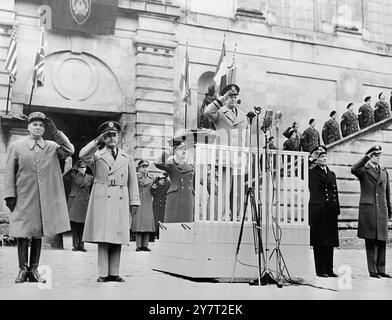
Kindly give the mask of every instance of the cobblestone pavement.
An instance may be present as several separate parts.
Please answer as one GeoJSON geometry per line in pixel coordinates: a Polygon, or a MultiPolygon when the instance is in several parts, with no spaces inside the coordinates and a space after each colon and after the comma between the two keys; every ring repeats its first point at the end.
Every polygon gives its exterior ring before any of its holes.
{"type": "MultiPolygon", "coordinates": [[[[220,283],[196,282],[154,271],[150,267],[150,252],[135,252],[135,244],[131,242],[130,246],[123,246],[120,274],[126,279],[126,283],[97,283],[97,250],[96,245],[86,243],[87,253],[71,251],[71,239],[67,235],[64,239],[65,250],[43,250],[41,257],[41,266],[45,265],[50,267],[52,274],[51,288],[44,289],[33,283],[15,284],[14,281],[17,274],[17,257],[16,248],[10,247],[0,247],[0,299],[153,299],[165,300],[178,299],[194,299],[198,300],[221,299],[231,299],[235,300],[250,299],[386,299],[392,299],[392,279],[375,279],[368,277],[364,250],[352,249],[335,249],[335,270],[344,265],[351,267],[352,276],[351,281],[351,289],[343,289],[342,284],[350,285],[350,283],[340,278],[318,278],[312,274],[299,275],[306,285],[291,285],[278,288],[273,285],[259,287],[255,286],[250,286],[246,283],[220,283]]],[[[392,272],[392,249],[388,248],[387,253],[387,271],[392,272]]],[[[154,251],[154,242],[149,245],[154,251]]],[[[308,255],[313,255],[310,249],[308,255]]]]}

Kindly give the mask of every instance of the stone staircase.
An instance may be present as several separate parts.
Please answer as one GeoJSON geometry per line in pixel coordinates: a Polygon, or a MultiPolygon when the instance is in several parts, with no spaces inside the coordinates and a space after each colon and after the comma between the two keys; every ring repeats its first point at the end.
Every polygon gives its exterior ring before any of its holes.
{"type": "Polygon", "coordinates": [[[392,181],[392,118],[388,118],[371,126],[331,144],[327,146],[329,167],[336,174],[341,210],[341,215],[339,219],[340,237],[341,247],[359,248],[363,248],[364,244],[363,240],[356,237],[356,233],[360,192],[360,186],[359,182],[355,176],[351,174],[351,166],[362,158],[368,150],[375,144],[379,144],[383,149],[382,165],[387,168],[392,181]]]}

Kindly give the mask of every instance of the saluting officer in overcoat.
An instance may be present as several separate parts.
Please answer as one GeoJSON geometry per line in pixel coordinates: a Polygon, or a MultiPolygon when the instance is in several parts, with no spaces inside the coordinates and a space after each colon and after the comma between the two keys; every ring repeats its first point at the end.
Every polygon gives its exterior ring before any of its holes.
{"type": "Polygon", "coordinates": [[[320,136],[319,132],[315,129],[316,122],[315,119],[310,119],[309,122],[309,126],[303,133],[301,137],[301,144],[302,150],[306,152],[310,152],[316,147],[321,144],[320,143],[320,136]]]}
{"type": "Polygon", "coordinates": [[[343,138],[344,137],[345,137],[359,131],[358,122],[358,118],[354,112],[353,109],[353,103],[349,103],[347,106],[347,110],[342,116],[341,122],[340,124],[343,138]]]}
{"type": "Polygon", "coordinates": [[[332,111],[330,114],[330,119],[327,121],[325,123],[322,130],[322,138],[325,145],[331,144],[332,143],[341,139],[339,123],[336,120],[337,115],[336,111],[332,111]]]}
{"type": "Polygon", "coordinates": [[[386,242],[388,239],[388,221],[392,215],[390,199],[390,190],[389,175],[386,169],[380,166],[380,160],[382,152],[381,146],[375,145],[367,151],[365,156],[357,163],[352,167],[351,172],[359,179],[360,183],[361,191],[359,207],[358,230],[358,237],[365,239],[366,252],[368,269],[370,277],[380,278],[381,277],[391,277],[385,273],[386,255],[386,242]]]}
{"type": "Polygon", "coordinates": [[[152,251],[148,248],[149,238],[149,234],[155,232],[155,226],[153,208],[153,200],[151,190],[154,180],[148,173],[149,162],[145,160],[139,160],[137,167],[138,184],[139,192],[139,196],[141,204],[137,209],[135,215],[132,216],[132,226],[131,228],[132,232],[136,233],[136,251],[152,251]]]}
{"type": "Polygon", "coordinates": [[[135,211],[140,204],[137,177],[133,157],[117,147],[121,130],[120,124],[114,121],[107,121],[100,125],[99,130],[100,136],[86,145],[80,152],[79,157],[93,170],[94,182],[90,196],[83,237],[84,242],[98,243],[98,282],[114,281],[125,282],[119,275],[119,271],[121,251],[121,245],[129,244],[129,219],[130,211],[135,211]]]}
{"type": "Polygon", "coordinates": [[[371,106],[371,97],[367,96],[364,101],[366,102],[362,105],[361,105],[358,111],[358,118],[360,129],[363,129],[373,124],[374,124],[374,112],[371,106]]]}
{"type": "Polygon", "coordinates": [[[186,137],[177,137],[173,139],[173,147],[168,151],[164,151],[158,160],[154,163],[157,168],[168,173],[170,180],[170,185],[167,194],[167,200],[164,221],[165,223],[186,222],[194,222],[194,213],[195,199],[194,192],[194,174],[195,172],[194,165],[188,161],[187,156],[188,152],[187,149],[189,144],[182,139],[186,137]]]}
{"type": "Polygon", "coordinates": [[[70,230],[70,226],[63,182],[59,159],[64,159],[74,153],[74,147],[63,133],[57,129],[53,121],[40,112],[33,112],[28,117],[28,136],[15,141],[10,144],[7,156],[4,173],[4,196],[7,206],[11,212],[10,218],[9,235],[17,238],[18,256],[20,270],[15,283],[22,283],[28,280],[32,282],[45,282],[38,273],[38,266],[40,258],[42,240],[42,236],[53,236],[70,230]],[[28,238],[31,238],[30,264],[28,267],[28,238]],[[47,141],[42,138],[45,131],[55,141],[47,141]]]}
{"type": "Polygon", "coordinates": [[[338,226],[338,215],[340,215],[340,207],[335,173],[330,170],[327,165],[327,153],[325,147],[320,147],[312,153],[309,160],[316,164],[309,167],[309,189],[310,193],[309,208],[310,244],[313,248],[316,274],[320,277],[338,277],[333,271],[333,253],[334,247],[339,247],[338,226]]]}
{"type": "Polygon", "coordinates": [[[69,187],[68,202],[67,202],[72,234],[73,246],[73,251],[80,251],[84,252],[88,251],[84,248],[84,244],[82,240],[84,227],[91,188],[93,183],[93,176],[86,173],[86,165],[82,160],[78,160],[72,168],[63,174],[64,185],[69,187]]]}

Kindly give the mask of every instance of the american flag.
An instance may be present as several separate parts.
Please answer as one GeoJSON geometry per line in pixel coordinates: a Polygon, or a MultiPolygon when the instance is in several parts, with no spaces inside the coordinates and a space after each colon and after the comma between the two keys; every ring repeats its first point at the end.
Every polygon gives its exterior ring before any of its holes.
{"type": "Polygon", "coordinates": [[[188,47],[186,47],[186,52],[184,62],[184,66],[183,71],[180,78],[180,86],[179,86],[181,94],[181,101],[182,101],[189,105],[191,104],[191,93],[190,89],[189,72],[189,64],[188,47]]]}
{"type": "Polygon", "coordinates": [[[226,54],[225,41],[224,39],[222,46],[221,54],[220,57],[216,70],[214,78],[214,80],[217,85],[217,92],[218,92],[222,89],[228,84],[227,79],[228,68],[228,64],[226,54]]]}
{"type": "Polygon", "coordinates": [[[41,29],[40,40],[37,52],[36,54],[35,63],[33,70],[33,79],[32,77],[33,83],[33,87],[40,87],[44,85],[44,33],[44,28],[42,27],[41,29]]]}
{"type": "Polygon", "coordinates": [[[11,83],[15,82],[16,81],[17,71],[17,40],[16,36],[17,28],[17,24],[18,23],[14,22],[13,28],[11,33],[9,46],[8,49],[5,64],[5,69],[9,74],[11,83]]]}

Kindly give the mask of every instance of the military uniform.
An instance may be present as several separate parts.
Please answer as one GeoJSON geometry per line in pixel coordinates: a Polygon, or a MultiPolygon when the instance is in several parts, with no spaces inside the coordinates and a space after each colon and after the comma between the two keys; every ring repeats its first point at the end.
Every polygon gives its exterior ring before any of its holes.
{"type": "Polygon", "coordinates": [[[370,106],[366,103],[361,106],[360,107],[358,111],[358,118],[360,129],[363,129],[375,123],[374,115],[374,112],[371,106],[370,106]]]}
{"type": "MultiPolygon", "coordinates": [[[[139,206],[140,204],[137,177],[133,157],[117,147],[111,148],[106,146],[99,151],[95,140],[87,144],[80,152],[79,157],[92,169],[94,176],[94,182],[89,201],[83,237],[83,241],[90,242],[98,244],[98,266],[99,282],[104,282],[109,280],[120,281],[124,280],[119,277],[119,273],[121,250],[121,244],[129,244],[129,216],[130,206],[139,206]]],[[[107,132],[116,131],[117,133],[121,131],[121,126],[117,123],[113,121],[109,121],[102,124],[99,129],[100,134],[107,132]]]]}
{"type": "Polygon", "coordinates": [[[385,119],[390,117],[391,115],[388,104],[385,102],[381,100],[379,100],[375,105],[374,115],[374,119],[375,123],[379,122],[385,119]]]}
{"type": "Polygon", "coordinates": [[[157,182],[161,179],[158,177],[155,181],[152,187],[151,192],[151,193],[153,197],[153,208],[155,225],[157,238],[159,238],[159,222],[163,222],[165,213],[167,197],[167,192],[170,184],[166,178],[165,179],[165,184],[163,185],[157,182]]]}
{"type": "MultiPolygon", "coordinates": [[[[359,206],[358,229],[358,237],[365,239],[367,258],[368,270],[370,274],[380,274],[385,273],[385,254],[386,242],[388,239],[388,218],[390,219],[392,215],[390,200],[390,190],[389,175],[386,169],[379,166],[375,167],[369,162],[370,158],[365,156],[351,168],[351,173],[355,175],[360,181],[361,191],[359,206]]],[[[373,150],[374,152],[375,146],[366,153],[368,154],[373,150]]],[[[382,151],[379,146],[378,150],[382,151]]]]}
{"type": "Polygon", "coordinates": [[[153,178],[149,175],[144,175],[138,172],[138,180],[139,196],[141,204],[137,209],[136,214],[132,218],[132,225],[131,230],[136,233],[136,244],[137,248],[144,250],[148,247],[149,233],[155,232],[155,227],[153,209],[153,200],[151,192],[151,188],[153,184],[153,178]]]}
{"type": "Polygon", "coordinates": [[[342,115],[341,123],[340,124],[341,128],[342,136],[345,137],[359,131],[358,122],[358,118],[355,114],[355,113],[349,110],[342,115]]]}
{"type": "MultiPolygon", "coordinates": [[[[333,248],[339,246],[338,229],[338,216],[340,212],[339,200],[335,173],[330,170],[326,165],[325,169],[315,164],[309,171],[309,190],[310,194],[309,205],[310,244],[313,247],[316,273],[316,275],[333,276],[333,248]]],[[[321,154],[326,152],[318,152],[321,154]]]]}
{"type": "Polygon", "coordinates": [[[314,128],[308,127],[303,133],[301,137],[301,146],[303,151],[307,152],[311,152],[314,148],[320,144],[320,135],[318,131],[314,128]]]}
{"type": "Polygon", "coordinates": [[[322,138],[325,145],[331,144],[332,143],[341,139],[340,130],[338,122],[334,119],[333,120],[332,118],[325,122],[325,123],[322,130],[322,138]]]}
{"type": "Polygon", "coordinates": [[[68,202],[67,202],[72,234],[73,246],[73,251],[85,251],[83,242],[82,241],[84,225],[85,222],[90,193],[92,185],[94,179],[92,175],[80,172],[76,169],[72,169],[63,174],[64,185],[69,185],[70,191],[68,197],[68,202]]]}
{"type": "Polygon", "coordinates": [[[159,169],[167,172],[170,178],[170,185],[167,194],[167,202],[165,211],[164,222],[166,223],[189,222],[194,222],[194,208],[195,204],[194,189],[194,176],[195,170],[193,164],[187,162],[180,164],[175,162],[174,157],[170,157],[168,152],[164,151],[159,159],[155,162],[155,166],[159,169]]]}

